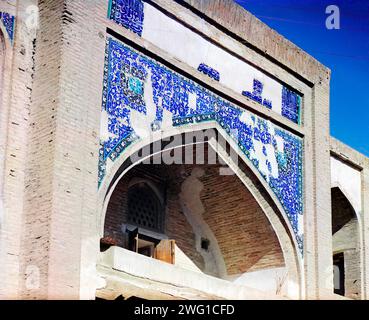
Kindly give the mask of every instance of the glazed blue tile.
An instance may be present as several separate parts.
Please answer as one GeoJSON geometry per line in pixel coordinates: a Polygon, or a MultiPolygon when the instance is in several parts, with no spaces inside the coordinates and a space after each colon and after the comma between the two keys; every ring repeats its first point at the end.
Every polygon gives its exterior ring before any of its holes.
{"type": "Polygon", "coordinates": [[[242,94],[243,95],[265,106],[270,109],[272,108],[272,103],[270,100],[264,99],[264,101],[262,96],[263,90],[263,83],[256,79],[254,79],[253,82],[253,90],[252,92],[248,91],[243,91],[242,94]]]}
{"type": "Polygon", "coordinates": [[[270,100],[266,99],[263,100],[263,105],[269,109],[272,109],[272,102],[270,100]]]}
{"type": "Polygon", "coordinates": [[[144,11],[144,3],[140,0],[110,0],[108,17],[114,21],[118,24],[128,29],[141,36],[143,31],[144,11]]]}
{"type": "Polygon", "coordinates": [[[15,17],[5,12],[0,12],[0,20],[3,24],[6,30],[11,41],[15,40],[14,39],[15,18],[15,17]]]}
{"type": "Polygon", "coordinates": [[[285,87],[283,87],[282,90],[282,116],[286,117],[287,118],[296,123],[299,123],[299,115],[301,104],[301,99],[300,95],[285,87]]]}
{"type": "MultiPolygon", "coordinates": [[[[142,36],[144,20],[144,4],[142,0],[109,0],[109,8],[108,17],[120,25],[141,36],[142,36]]],[[[282,111],[281,115],[294,122],[295,123],[299,123],[300,121],[299,117],[301,104],[301,96],[297,93],[290,90],[283,86],[282,87],[282,105],[281,107],[282,111]]],[[[243,91],[242,94],[269,109],[273,109],[272,102],[271,100],[265,99],[262,97],[264,84],[260,81],[254,78],[253,83],[253,92],[243,91]]],[[[220,82],[220,73],[216,70],[205,63],[201,63],[198,67],[198,71],[203,73],[215,80],[220,82]]]]}
{"type": "MultiPolygon", "coordinates": [[[[106,163],[107,159],[114,161],[126,148],[139,139],[131,125],[130,114],[134,109],[146,116],[147,108],[145,100],[145,91],[152,92],[152,100],[156,107],[155,118],[150,126],[153,131],[160,129],[164,109],[172,114],[173,126],[184,126],[206,121],[213,121],[218,123],[238,145],[240,149],[260,173],[269,185],[280,202],[288,217],[300,250],[303,252],[303,230],[299,230],[299,219],[303,214],[303,191],[302,182],[303,170],[302,166],[303,144],[302,139],[275,125],[248,112],[250,122],[246,122],[240,118],[245,112],[237,106],[214,94],[200,85],[184,77],[116,40],[110,37],[106,44],[102,107],[108,116],[107,130],[110,136],[105,140],[100,142],[99,163],[99,187],[103,180],[106,172],[106,163]],[[278,176],[273,178],[271,160],[268,156],[268,149],[273,150],[278,168],[278,176]],[[262,157],[255,155],[255,143],[262,144],[262,157]],[[190,96],[195,96],[197,104],[189,106],[190,96]],[[278,149],[277,139],[283,142],[283,152],[278,149]],[[268,173],[262,170],[262,166],[267,168],[268,173]],[[237,130],[237,137],[233,134],[237,130]]],[[[255,82],[253,96],[261,96],[263,87],[260,83],[255,82]]],[[[298,102],[298,98],[291,93],[287,93],[288,106],[298,102]]]]}
{"type": "Polygon", "coordinates": [[[203,63],[201,63],[198,67],[198,71],[199,71],[205,74],[211,78],[212,78],[217,81],[221,80],[220,79],[220,75],[218,71],[214,69],[203,63]]]}

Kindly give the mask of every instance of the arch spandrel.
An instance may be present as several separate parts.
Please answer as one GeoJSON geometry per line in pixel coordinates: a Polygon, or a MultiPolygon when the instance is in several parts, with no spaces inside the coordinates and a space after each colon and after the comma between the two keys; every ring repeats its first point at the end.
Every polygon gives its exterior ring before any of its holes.
{"type": "Polygon", "coordinates": [[[184,77],[113,38],[108,38],[106,43],[103,101],[101,121],[99,169],[99,186],[106,183],[105,177],[114,163],[122,154],[128,153],[131,145],[152,140],[152,136],[186,128],[193,129],[205,123],[220,127],[237,146],[239,152],[247,158],[264,182],[275,195],[286,214],[301,252],[303,248],[303,181],[302,161],[303,143],[302,139],[270,122],[244,110],[207,90],[200,85],[184,77]]]}

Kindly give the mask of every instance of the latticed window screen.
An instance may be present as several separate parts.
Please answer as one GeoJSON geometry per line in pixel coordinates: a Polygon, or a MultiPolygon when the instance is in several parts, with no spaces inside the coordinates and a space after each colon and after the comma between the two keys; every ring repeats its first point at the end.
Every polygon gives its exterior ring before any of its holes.
{"type": "Polygon", "coordinates": [[[163,226],[162,207],[160,201],[155,193],[150,186],[145,183],[141,183],[133,186],[129,188],[128,195],[128,221],[138,226],[158,231],[162,231],[163,226]]]}

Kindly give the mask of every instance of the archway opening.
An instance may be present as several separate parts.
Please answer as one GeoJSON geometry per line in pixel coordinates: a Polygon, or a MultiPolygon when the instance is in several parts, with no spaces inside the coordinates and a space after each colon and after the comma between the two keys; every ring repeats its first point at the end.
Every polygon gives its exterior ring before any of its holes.
{"type": "MultiPolygon", "coordinates": [[[[184,164],[155,164],[155,157],[130,169],[119,181],[112,192],[106,211],[103,237],[101,241],[101,251],[105,251],[111,246],[117,246],[136,253],[174,265],[182,269],[211,276],[264,291],[273,294],[284,294],[286,290],[287,271],[283,251],[273,227],[258,202],[242,181],[218,160],[211,162],[208,158],[210,147],[205,143],[203,163],[199,163],[196,147],[193,151],[193,162],[184,164]]],[[[188,152],[187,147],[180,147],[183,153],[188,152]]],[[[174,150],[162,152],[164,156],[174,150]]],[[[254,185],[262,186],[256,180],[254,185]]]]}
{"type": "Polygon", "coordinates": [[[338,187],[331,188],[332,214],[332,237],[333,259],[334,281],[334,293],[353,299],[360,299],[361,295],[361,257],[360,234],[359,223],[354,209],[345,195],[338,187]]]}

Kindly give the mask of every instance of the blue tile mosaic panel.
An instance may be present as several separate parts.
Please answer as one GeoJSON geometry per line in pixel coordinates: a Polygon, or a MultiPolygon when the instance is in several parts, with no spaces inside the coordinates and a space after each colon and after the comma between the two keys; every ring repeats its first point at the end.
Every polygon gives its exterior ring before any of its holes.
{"type": "Polygon", "coordinates": [[[217,81],[221,80],[220,79],[220,75],[219,72],[203,63],[201,63],[198,67],[198,71],[199,71],[205,74],[211,78],[212,78],[217,81]]]}
{"type": "Polygon", "coordinates": [[[282,116],[283,116],[296,123],[299,123],[300,121],[301,99],[301,96],[299,95],[293,91],[283,86],[282,91],[282,116]]]}
{"type": "Polygon", "coordinates": [[[256,79],[254,79],[253,84],[253,92],[245,91],[242,92],[242,96],[243,95],[263,105],[269,109],[272,109],[272,102],[269,100],[262,97],[263,89],[263,83],[256,79]]]}
{"type": "Polygon", "coordinates": [[[6,30],[11,41],[13,41],[14,37],[15,19],[16,18],[8,13],[2,12],[0,12],[0,20],[5,27],[6,30]]]}
{"type": "MultiPolygon", "coordinates": [[[[130,145],[140,140],[141,134],[137,125],[137,115],[148,120],[150,132],[161,129],[164,125],[163,114],[170,115],[170,126],[190,126],[195,123],[210,121],[218,123],[238,145],[240,149],[260,173],[278,198],[288,217],[301,252],[303,248],[303,230],[301,230],[303,215],[303,188],[302,184],[303,170],[302,166],[303,146],[302,139],[275,125],[237,106],[214,94],[200,85],[184,77],[122,43],[112,38],[108,38],[106,47],[103,90],[102,113],[102,130],[100,134],[99,171],[99,187],[105,176],[108,162],[114,162],[126,149],[130,145]]],[[[253,90],[261,94],[262,88],[258,87],[253,90]]]]}
{"type": "Polygon", "coordinates": [[[144,14],[144,3],[140,0],[110,0],[109,4],[109,8],[108,17],[120,25],[132,31],[140,36],[142,35],[143,28],[144,14]]]}
{"type": "Polygon", "coordinates": [[[158,10],[153,9],[149,3],[141,0],[109,0],[109,6],[108,17],[112,20],[142,37],[144,28],[147,28],[148,32],[144,35],[145,39],[156,45],[205,74],[214,79],[256,102],[262,106],[275,112],[295,123],[300,125],[300,110],[302,98],[300,94],[289,89],[282,84],[266,75],[261,73],[244,61],[241,65],[232,55],[222,57],[227,60],[225,65],[221,66],[221,70],[216,70],[208,65],[207,56],[212,54],[216,54],[217,50],[215,46],[210,44],[204,39],[203,45],[208,47],[206,54],[197,48],[196,40],[192,47],[190,39],[194,39],[192,30],[186,30],[186,37],[181,33],[173,29],[173,25],[167,26],[164,18],[158,19],[163,13],[158,10]],[[253,90],[249,91],[245,90],[240,92],[238,87],[221,80],[227,79],[227,75],[237,73],[238,68],[243,68],[248,65],[248,74],[243,80],[241,76],[237,81],[253,81],[253,90]],[[186,58],[193,54],[200,54],[202,63],[195,65],[186,58]],[[168,33],[172,34],[176,32],[179,36],[175,38],[168,36],[170,46],[163,41],[168,33]],[[264,83],[255,78],[257,73],[263,79],[264,83]],[[268,93],[263,98],[263,89],[268,88],[268,93]],[[182,44],[187,38],[186,47],[182,44]],[[145,21],[144,12],[148,15],[145,21]],[[224,74],[220,80],[220,72],[224,74]],[[144,7],[151,8],[145,11],[144,7]]]}
{"type": "MultiPolygon", "coordinates": [[[[300,123],[301,97],[299,94],[289,89],[282,85],[282,110],[281,115],[285,117],[298,125],[300,123]]],[[[247,91],[243,91],[241,94],[261,104],[269,109],[272,109],[272,102],[269,100],[262,97],[263,89],[264,86],[263,83],[256,79],[254,79],[253,84],[253,92],[247,91]]]]}

